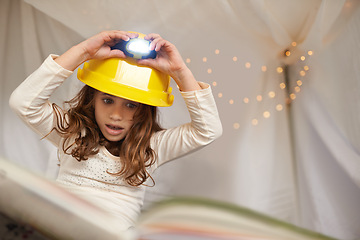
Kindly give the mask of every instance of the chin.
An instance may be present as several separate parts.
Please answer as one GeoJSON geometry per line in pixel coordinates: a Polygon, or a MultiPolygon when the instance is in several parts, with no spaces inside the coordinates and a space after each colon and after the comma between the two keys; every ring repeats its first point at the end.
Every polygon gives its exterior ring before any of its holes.
{"type": "Polygon", "coordinates": [[[125,137],[108,136],[105,136],[105,137],[107,141],[115,143],[116,142],[122,141],[124,138],[125,137]]]}
{"type": "Polygon", "coordinates": [[[109,142],[113,143],[121,141],[123,138],[106,138],[109,142]]]}

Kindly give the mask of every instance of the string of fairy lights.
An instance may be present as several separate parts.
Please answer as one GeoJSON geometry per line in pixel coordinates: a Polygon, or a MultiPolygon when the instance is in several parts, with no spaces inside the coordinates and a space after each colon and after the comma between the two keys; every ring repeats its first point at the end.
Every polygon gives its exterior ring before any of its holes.
{"type": "MultiPolygon", "coordinates": [[[[280,89],[274,89],[269,91],[264,94],[258,94],[254,97],[249,96],[245,96],[241,99],[243,104],[248,104],[252,101],[262,102],[265,98],[270,99],[275,99],[277,90],[285,91],[284,95],[286,96],[284,103],[285,104],[279,103],[275,105],[275,111],[270,110],[270,109],[263,111],[261,115],[250,119],[251,125],[255,127],[259,125],[262,119],[269,119],[274,113],[283,111],[285,107],[290,105],[297,97],[301,91],[302,87],[304,83],[304,79],[310,69],[308,65],[306,60],[311,57],[315,53],[311,50],[308,50],[297,56],[296,62],[300,63],[296,73],[296,82],[292,83],[287,83],[282,79],[277,87],[280,89]]],[[[270,66],[262,65],[258,70],[264,72],[270,71],[274,71],[281,76],[281,79],[285,78],[286,65],[276,66],[275,69],[270,69],[270,66]]],[[[289,48],[284,51],[283,54],[285,58],[293,57],[293,53],[296,51],[295,48],[298,44],[296,42],[292,42],[289,48]]],[[[249,61],[247,61],[242,63],[245,69],[253,69],[253,64],[249,61]]],[[[232,127],[236,130],[240,128],[240,123],[234,122],[232,127]]],[[[217,98],[222,99],[225,94],[221,91],[217,93],[217,98]]],[[[228,100],[228,104],[232,105],[236,102],[233,97],[228,100]]],[[[220,49],[214,49],[215,56],[222,54],[221,53],[220,49]]],[[[214,81],[210,83],[215,89],[218,85],[218,82],[214,81]]],[[[231,60],[234,62],[238,62],[239,60],[237,56],[233,56],[231,60]]],[[[202,61],[205,65],[208,61],[208,58],[203,56],[202,61]]],[[[212,68],[207,68],[207,74],[212,74],[213,71],[212,68]]],[[[190,64],[192,60],[190,58],[186,58],[185,60],[187,64],[190,64]]]]}

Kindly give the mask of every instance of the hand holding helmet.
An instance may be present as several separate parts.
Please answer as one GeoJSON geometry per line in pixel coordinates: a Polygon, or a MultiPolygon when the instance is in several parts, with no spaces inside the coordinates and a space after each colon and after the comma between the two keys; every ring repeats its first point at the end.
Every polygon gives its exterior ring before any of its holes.
{"type": "Polygon", "coordinates": [[[93,59],[121,58],[126,58],[126,55],[120,50],[116,49],[112,51],[111,47],[121,40],[127,41],[132,38],[136,38],[138,35],[137,33],[133,33],[122,31],[115,30],[111,31],[105,31],[95,35],[71,48],[60,56],[55,59],[56,62],[64,68],[68,70],[74,71],[78,66],[87,61],[93,59]]]}
{"type": "Polygon", "coordinates": [[[113,49],[112,46],[116,45],[120,41],[129,41],[130,39],[138,37],[138,33],[113,30],[115,31],[105,31],[98,34],[88,39],[80,44],[84,51],[87,56],[86,60],[95,59],[104,59],[116,57],[122,58],[126,57],[123,51],[117,49],[113,49]]]}
{"type": "Polygon", "coordinates": [[[171,76],[176,82],[179,87],[181,91],[190,91],[197,90],[201,89],[194,77],[191,71],[188,69],[175,45],[164,39],[158,34],[148,34],[144,39],[151,41],[150,50],[155,50],[157,54],[156,59],[142,59],[137,61],[138,64],[150,67],[158,70],[162,72],[171,76]]]}

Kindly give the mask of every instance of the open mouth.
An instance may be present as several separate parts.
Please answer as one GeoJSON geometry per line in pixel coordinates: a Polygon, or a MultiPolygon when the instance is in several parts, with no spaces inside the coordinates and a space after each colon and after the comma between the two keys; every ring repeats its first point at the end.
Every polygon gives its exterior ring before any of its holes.
{"type": "Polygon", "coordinates": [[[125,128],[123,128],[119,126],[107,124],[106,123],[107,131],[110,135],[116,135],[121,134],[124,129],[125,128]]]}
{"type": "Polygon", "coordinates": [[[118,126],[112,125],[107,125],[109,124],[106,125],[109,129],[114,130],[122,130],[123,128],[118,126]]]}

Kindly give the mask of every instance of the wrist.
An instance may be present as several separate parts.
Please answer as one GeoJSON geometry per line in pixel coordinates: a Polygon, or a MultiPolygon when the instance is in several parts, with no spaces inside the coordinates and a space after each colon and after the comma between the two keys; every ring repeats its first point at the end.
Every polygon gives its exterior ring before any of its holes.
{"type": "Polygon", "coordinates": [[[185,67],[180,70],[176,71],[176,73],[172,76],[175,81],[177,84],[180,90],[180,91],[184,92],[191,91],[200,90],[201,88],[193,75],[190,69],[185,66],[185,67]]]}
{"type": "Polygon", "coordinates": [[[177,68],[172,72],[171,77],[176,81],[182,81],[182,80],[187,78],[192,75],[192,74],[189,68],[184,64],[183,66],[177,68]]]}
{"type": "Polygon", "coordinates": [[[80,44],[79,44],[72,47],[62,55],[55,59],[56,62],[64,68],[68,70],[73,71],[80,65],[84,62],[88,60],[88,55],[84,50],[80,44]]]}
{"type": "Polygon", "coordinates": [[[91,58],[89,53],[84,45],[84,42],[82,42],[77,45],[73,46],[73,47],[78,54],[79,60],[80,62],[81,60],[81,64],[86,61],[90,60],[91,58]]]}

